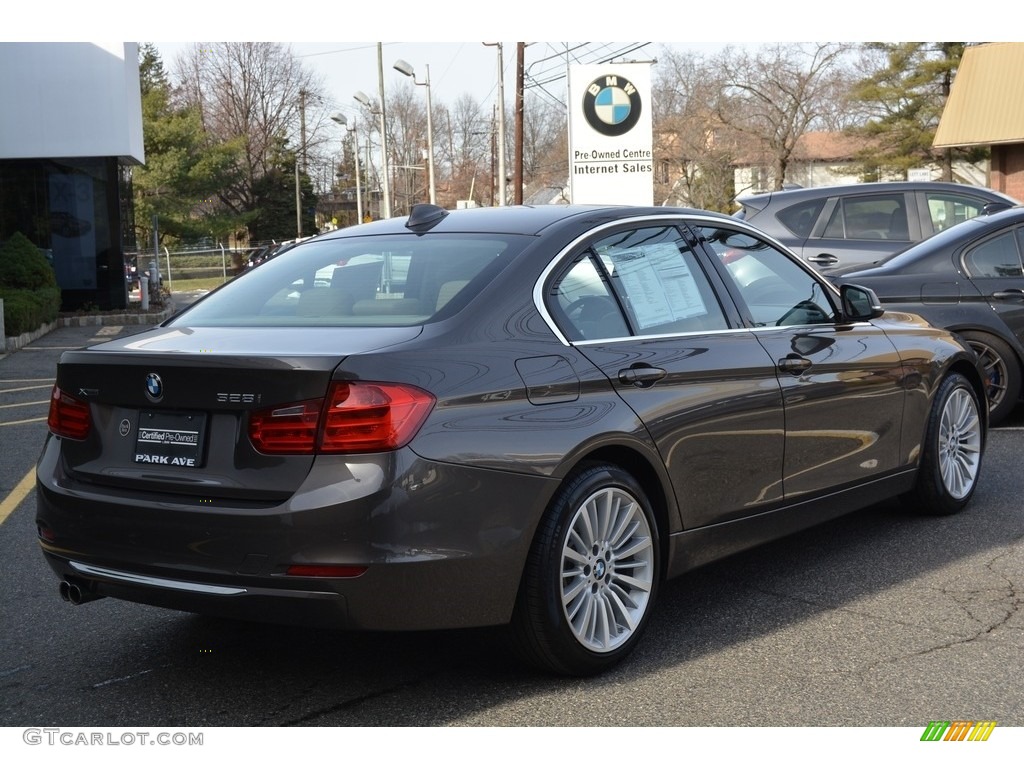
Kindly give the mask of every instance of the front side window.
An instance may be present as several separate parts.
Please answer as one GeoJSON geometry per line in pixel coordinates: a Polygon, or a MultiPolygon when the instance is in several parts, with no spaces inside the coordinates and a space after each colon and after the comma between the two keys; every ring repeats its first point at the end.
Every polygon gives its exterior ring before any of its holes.
{"type": "Polygon", "coordinates": [[[837,315],[830,296],[817,277],[803,268],[792,258],[751,234],[721,227],[704,226],[697,228],[705,241],[717,255],[750,312],[754,325],[759,327],[819,324],[835,322],[837,315]]]}

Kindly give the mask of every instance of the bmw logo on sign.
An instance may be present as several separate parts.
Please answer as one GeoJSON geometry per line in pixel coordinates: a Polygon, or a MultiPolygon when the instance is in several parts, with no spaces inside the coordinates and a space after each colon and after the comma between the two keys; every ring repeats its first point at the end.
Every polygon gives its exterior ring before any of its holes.
{"type": "Polygon", "coordinates": [[[640,118],[642,109],[642,101],[638,91],[629,80],[613,75],[604,75],[590,82],[583,96],[583,110],[586,121],[594,130],[604,135],[613,137],[625,134],[635,126],[640,118]]]}
{"type": "Polygon", "coordinates": [[[155,373],[149,373],[146,377],[145,390],[146,388],[146,395],[151,401],[156,402],[160,401],[163,396],[163,384],[159,375],[155,373]]]}

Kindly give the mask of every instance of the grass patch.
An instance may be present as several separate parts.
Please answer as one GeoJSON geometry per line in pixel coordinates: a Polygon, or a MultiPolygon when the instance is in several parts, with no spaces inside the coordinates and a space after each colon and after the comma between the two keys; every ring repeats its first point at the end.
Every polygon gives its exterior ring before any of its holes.
{"type": "MultiPolygon", "coordinates": [[[[200,290],[212,290],[233,279],[233,277],[229,275],[226,282],[222,276],[214,277],[186,279],[173,279],[169,287],[174,292],[186,292],[200,290]]],[[[165,280],[164,286],[168,287],[165,280]]]]}

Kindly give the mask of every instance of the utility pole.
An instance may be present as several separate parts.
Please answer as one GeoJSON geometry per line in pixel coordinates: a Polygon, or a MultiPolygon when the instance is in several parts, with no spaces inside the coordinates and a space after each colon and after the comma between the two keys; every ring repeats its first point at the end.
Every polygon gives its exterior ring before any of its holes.
{"type": "Polygon", "coordinates": [[[302,158],[302,169],[303,173],[308,173],[307,151],[306,140],[306,124],[305,111],[307,91],[301,88],[299,92],[300,102],[300,138],[301,142],[300,147],[302,158]]]}
{"type": "Polygon", "coordinates": [[[301,155],[302,169],[303,174],[307,172],[306,146],[305,103],[307,91],[300,89],[299,94],[300,122],[300,142],[299,153],[296,157],[295,166],[295,188],[297,231],[297,239],[301,239],[303,235],[302,226],[301,195],[299,165],[299,159],[301,155]]]}
{"type": "Polygon", "coordinates": [[[517,51],[516,81],[515,92],[515,115],[514,138],[515,149],[514,172],[514,186],[513,203],[520,206],[523,202],[523,138],[524,106],[524,72],[525,42],[517,42],[517,51]]]}
{"type": "Polygon", "coordinates": [[[380,109],[381,137],[382,147],[382,163],[384,171],[383,182],[383,219],[391,218],[391,197],[389,172],[388,143],[386,133],[387,127],[383,67],[382,42],[377,42],[378,78],[380,109]]]}

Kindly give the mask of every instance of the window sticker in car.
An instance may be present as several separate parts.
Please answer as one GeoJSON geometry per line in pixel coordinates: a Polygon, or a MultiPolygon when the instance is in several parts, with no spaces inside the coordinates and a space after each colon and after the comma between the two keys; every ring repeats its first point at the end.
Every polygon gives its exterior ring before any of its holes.
{"type": "Polygon", "coordinates": [[[615,267],[614,274],[620,281],[628,297],[636,319],[641,329],[707,314],[707,310],[694,277],[675,244],[664,243],[607,252],[615,267]]]}

